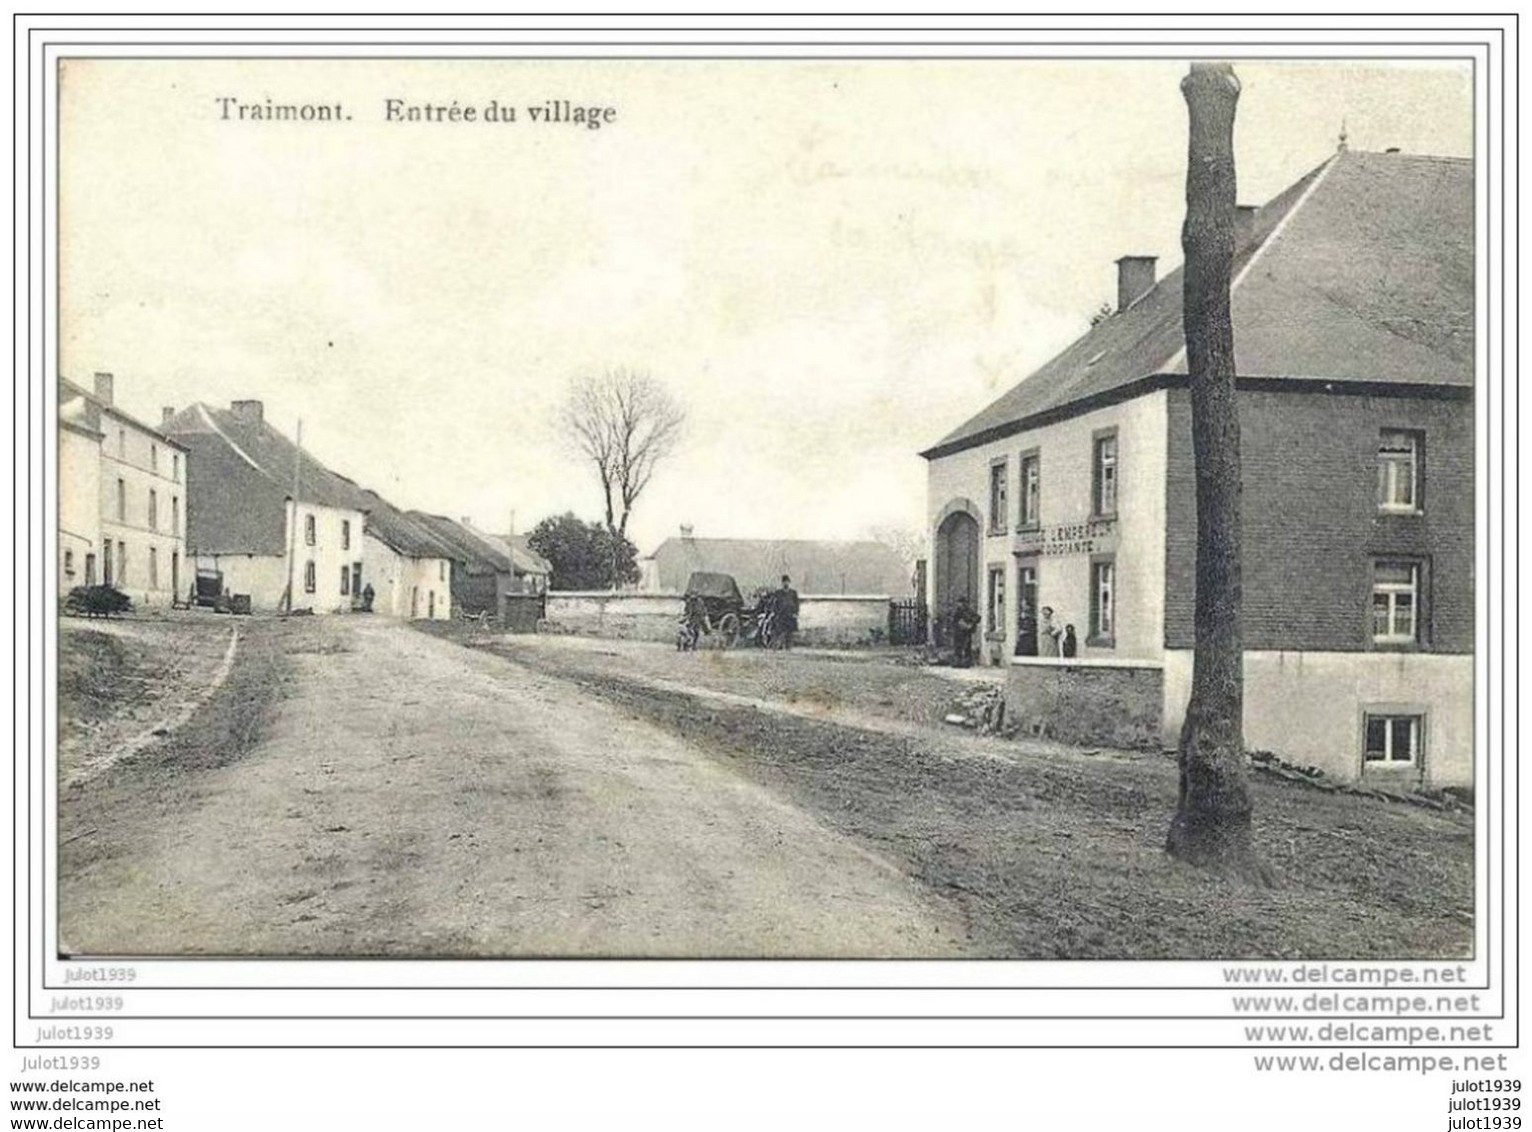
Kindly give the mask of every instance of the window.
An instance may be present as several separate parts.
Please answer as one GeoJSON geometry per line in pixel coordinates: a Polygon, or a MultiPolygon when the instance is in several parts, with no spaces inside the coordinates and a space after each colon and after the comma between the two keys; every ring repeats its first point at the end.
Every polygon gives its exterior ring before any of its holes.
{"type": "Polygon", "coordinates": [[[149,585],[151,589],[158,589],[157,551],[157,548],[151,547],[149,550],[149,585]]]}
{"type": "Polygon", "coordinates": [[[989,533],[994,534],[1004,533],[1007,514],[1007,478],[1008,468],[1005,459],[990,464],[990,488],[989,533]]]}
{"type": "Polygon", "coordinates": [[[1421,433],[1402,430],[1382,430],[1380,437],[1378,456],[1378,477],[1379,509],[1386,512],[1413,513],[1419,510],[1419,486],[1423,440],[1421,433]]]}
{"type": "Polygon", "coordinates": [[[1023,454],[1020,459],[1020,495],[1018,517],[1018,525],[1022,528],[1037,528],[1040,524],[1040,455],[1034,452],[1027,454],[1023,454]]]}
{"type": "Polygon", "coordinates": [[[125,430],[119,427],[118,434],[118,455],[119,459],[125,459],[126,451],[125,430]]]}
{"type": "Polygon", "coordinates": [[[119,583],[125,586],[128,580],[128,563],[125,543],[119,540],[117,544],[117,579],[119,583]]]}
{"type": "Polygon", "coordinates": [[[178,483],[180,478],[179,458],[178,454],[173,453],[172,458],[172,478],[178,483]]]}
{"type": "Polygon", "coordinates": [[[171,533],[176,536],[180,536],[179,500],[177,496],[172,496],[171,525],[171,533]]]}
{"type": "Polygon", "coordinates": [[[155,490],[150,489],[148,497],[148,523],[150,530],[157,530],[157,494],[155,490]]]}
{"type": "Polygon", "coordinates": [[[109,539],[103,542],[103,582],[107,585],[112,585],[115,579],[114,568],[113,545],[109,539]]]}
{"type": "Polygon", "coordinates": [[[1370,714],[1365,715],[1364,742],[1364,764],[1402,766],[1419,764],[1422,753],[1423,716],[1411,714],[1370,714]]]}
{"type": "Polygon", "coordinates": [[[96,585],[96,556],[90,552],[85,555],[85,584],[90,585],[96,585]]]}
{"type": "Polygon", "coordinates": [[[988,571],[988,614],[987,631],[992,634],[1004,634],[1006,625],[1005,602],[1005,577],[1006,571],[1004,566],[993,566],[988,571]]]}
{"type": "Polygon", "coordinates": [[[1420,567],[1417,563],[1380,561],[1374,564],[1372,599],[1372,633],[1374,642],[1389,644],[1412,644],[1418,641],[1419,619],[1418,615],[1420,567]]]}
{"type": "Polygon", "coordinates": [[[74,550],[66,549],[64,553],[63,569],[65,574],[72,577],[74,574],[74,550]]]}
{"type": "Polygon", "coordinates": [[[117,489],[117,509],[118,519],[121,523],[126,521],[126,489],[125,480],[119,478],[116,483],[117,489]]]}
{"type": "Polygon", "coordinates": [[[316,520],[314,515],[307,515],[305,518],[305,540],[306,544],[311,546],[316,544],[316,520]]]}
{"type": "Polygon", "coordinates": [[[158,473],[158,451],[156,445],[151,444],[151,470],[158,473]]]}
{"type": "Polygon", "coordinates": [[[439,581],[446,581],[446,563],[444,559],[439,562],[439,581]]]}
{"type": "Polygon", "coordinates": [[[350,524],[349,520],[342,520],[342,549],[347,551],[350,547],[350,524]]]}
{"type": "Polygon", "coordinates": [[[1091,564],[1090,625],[1090,643],[1110,646],[1113,642],[1115,627],[1115,561],[1111,558],[1095,558],[1091,564]]]}
{"type": "Polygon", "coordinates": [[[1093,447],[1093,498],[1092,507],[1094,516],[1112,516],[1117,512],[1118,458],[1117,435],[1115,429],[1095,436],[1093,447]]]}
{"type": "Polygon", "coordinates": [[[340,593],[343,595],[349,595],[350,591],[350,569],[348,565],[343,564],[340,569],[340,593]]]}
{"type": "Polygon", "coordinates": [[[305,592],[310,593],[315,593],[317,586],[317,579],[315,562],[312,559],[307,561],[305,566],[304,583],[305,592]]]}

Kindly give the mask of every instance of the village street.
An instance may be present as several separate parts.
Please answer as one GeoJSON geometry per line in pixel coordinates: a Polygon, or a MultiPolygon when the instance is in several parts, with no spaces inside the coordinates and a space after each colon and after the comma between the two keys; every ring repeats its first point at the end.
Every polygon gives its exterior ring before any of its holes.
{"type": "MultiPolygon", "coordinates": [[[[886,861],[683,742],[556,679],[529,675],[498,660],[381,619],[319,617],[298,622],[244,621],[244,669],[281,686],[252,746],[224,765],[184,766],[199,743],[238,743],[238,736],[191,734],[176,753],[123,766],[63,796],[60,837],[66,844],[60,918],[62,944],[72,953],[327,955],[956,956],[970,947],[961,916],[886,861]]],[[[248,683],[230,698],[260,692],[248,683]]]]}
{"type": "MultiPolygon", "coordinates": [[[[71,741],[71,757],[99,771],[65,779],[59,804],[60,940],[69,954],[994,957],[1460,957],[1471,944],[1472,818],[1257,779],[1257,843],[1279,877],[1278,889],[1244,888],[1168,860],[1161,846],[1177,788],[1175,763],[1159,752],[1114,751],[980,736],[940,723],[949,702],[982,685],[888,657],[767,653],[759,650],[680,654],[661,644],[498,634],[453,625],[424,631],[387,618],[218,618],[209,614],[113,623],[109,637],[137,641],[145,656],[104,650],[89,622],[69,625],[64,648],[126,669],[99,673],[91,688],[139,687],[131,667],[150,655],[194,684],[212,663],[183,664],[183,652],[214,659],[236,629],[240,643],[228,680],[185,722],[126,759],[103,759],[89,749],[124,732],[105,716],[71,741]]],[[[66,716],[80,709],[73,684],[60,697],[66,716]]]]}

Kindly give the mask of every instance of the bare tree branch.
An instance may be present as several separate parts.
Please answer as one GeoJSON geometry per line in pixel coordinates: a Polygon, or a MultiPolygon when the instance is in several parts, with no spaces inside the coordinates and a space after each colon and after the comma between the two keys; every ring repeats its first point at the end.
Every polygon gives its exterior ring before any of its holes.
{"type": "Polygon", "coordinates": [[[560,424],[572,444],[594,466],[603,491],[606,527],[612,534],[624,537],[631,513],[659,466],[675,449],[683,433],[685,412],[661,383],[645,373],[616,368],[598,376],[588,375],[573,380],[560,412],[560,424]]]}

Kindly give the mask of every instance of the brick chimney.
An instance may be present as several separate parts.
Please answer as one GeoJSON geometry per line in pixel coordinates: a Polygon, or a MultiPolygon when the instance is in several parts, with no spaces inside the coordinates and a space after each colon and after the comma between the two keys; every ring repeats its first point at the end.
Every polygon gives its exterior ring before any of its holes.
{"type": "Polygon", "coordinates": [[[1122,312],[1154,287],[1155,281],[1155,266],[1158,258],[1153,256],[1132,255],[1119,258],[1116,262],[1118,269],[1118,312],[1122,312]]]}
{"type": "Polygon", "coordinates": [[[263,402],[259,400],[240,400],[231,402],[231,411],[235,418],[242,421],[259,424],[263,422],[263,402]]]}
{"type": "Polygon", "coordinates": [[[690,524],[680,524],[680,534],[683,539],[691,540],[694,535],[694,527],[690,524]]]}
{"type": "Polygon", "coordinates": [[[96,400],[105,405],[113,405],[114,383],[113,375],[108,372],[96,372],[94,376],[94,393],[96,400]]]}
{"type": "Polygon", "coordinates": [[[1251,205],[1237,205],[1235,213],[1235,227],[1236,247],[1242,247],[1249,243],[1253,235],[1255,219],[1259,207],[1251,205]]]}
{"type": "Polygon", "coordinates": [[[162,406],[162,424],[167,423],[174,417],[176,410],[171,406],[162,406]]]}

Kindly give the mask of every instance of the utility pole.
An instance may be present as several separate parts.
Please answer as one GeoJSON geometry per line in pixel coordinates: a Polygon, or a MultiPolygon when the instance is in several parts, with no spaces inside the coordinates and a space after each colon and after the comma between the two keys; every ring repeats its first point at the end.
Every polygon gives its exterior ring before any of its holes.
{"type": "Polygon", "coordinates": [[[300,496],[302,437],[302,422],[300,417],[297,423],[293,476],[287,571],[287,581],[284,600],[285,613],[291,613],[294,606],[294,583],[298,513],[298,504],[300,496]]]}

